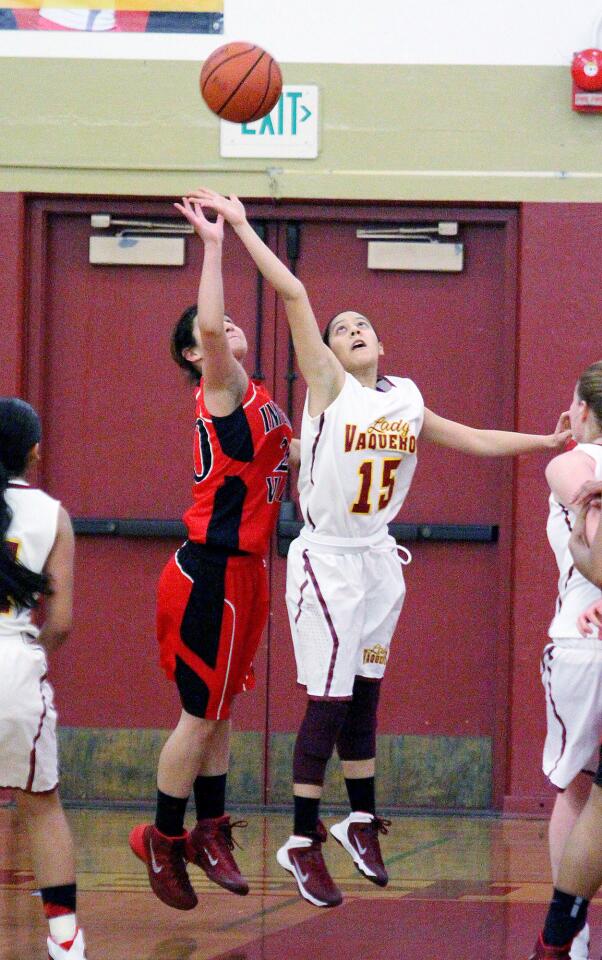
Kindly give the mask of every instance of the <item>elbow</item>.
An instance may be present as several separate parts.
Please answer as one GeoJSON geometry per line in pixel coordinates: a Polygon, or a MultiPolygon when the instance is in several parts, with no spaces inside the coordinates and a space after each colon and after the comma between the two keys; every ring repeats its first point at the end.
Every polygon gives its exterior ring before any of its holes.
{"type": "Polygon", "coordinates": [[[284,301],[298,301],[307,297],[306,290],[303,283],[296,278],[293,278],[287,288],[282,294],[284,301]]]}

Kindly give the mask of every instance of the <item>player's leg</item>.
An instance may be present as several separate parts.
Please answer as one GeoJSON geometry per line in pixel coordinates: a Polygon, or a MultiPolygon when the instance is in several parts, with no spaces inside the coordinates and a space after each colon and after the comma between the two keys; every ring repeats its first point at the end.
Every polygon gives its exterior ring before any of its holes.
{"type": "Polygon", "coordinates": [[[338,905],[343,900],[340,891],[331,878],[324,860],[321,848],[327,837],[326,831],[319,818],[319,810],[327,764],[334,750],[337,737],[349,706],[349,700],[315,700],[310,698],[296,739],[293,761],[293,781],[294,821],[293,832],[277,854],[278,863],[295,876],[301,895],[309,902],[317,906],[329,907],[338,905]]]}
{"type": "Polygon", "coordinates": [[[211,695],[210,682],[212,672],[207,662],[209,649],[214,659],[218,656],[222,616],[226,558],[219,562],[208,562],[187,542],[166,565],[159,583],[157,613],[157,626],[162,666],[170,678],[175,680],[182,705],[180,720],[161,751],[157,779],[157,802],[155,824],[139,824],[130,834],[130,848],[146,865],[152,891],[167,905],[184,910],[192,909],[198,901],[187,874],[185,856],[187,835],[184,822],[189,795],[213,734],[214,721],[205,716],[211,695]]]}
{"type": "MultiPolygon", "coordinates": [[[[561,859],[572,830],[586,804],[591,789],[592,777],[588,774],[581,772],[574,779],[566,789],[557,793],[549,825],[549,844],[552,875],[554,886],[556,886],[557,875],[561,859]]],[[[570,950],[570,957],[574,960],[588,960],[590,935],[589,926],[585,923],[573,939],[570,950]]]]}
{"type": "Polygon", "coordinates": [[[316,906],[334,906],[342,902],[341,894],[329,874],[321,851],[327,834],[318,816],[326,768],[353,697],[354,668],[363,617],[363,590],[361,586],[361,558],[357,555],[310,552],[301,540],[291,544],[287,568],[287,604],[296,658],[299,682],[307,688],[308,698],[305,714],[296,739],[293,761],[293,797],[295,810],[293,832],[277,854],[278,863],[293,874],[303,897],[316,906]]]}
{"type": "Polygon", "coordinates": [[[197,648],[197,654],[203,654],[212,667],[212,674],[205,672],[209,693],[203,712],[206,719],[213,721],[211,737],[207,743],[193,784],[197,821],[186,842],[186,858],[202,869],[211,881],[234,893],[245,896],[249,890],[248,883],[241,873],[233,855],[235,843],[232,832],[234,828],[247,826],[244,820],[232,821],[226,810],[226,787],[230,750],[230,708],[233,700],[239,693],[254,688],[252,663],[268,616],[269,602],[265,565],[258,557],[230,557],[227,562],[223,587],[223,613],[218,647],[213,658],[209,649],[197,648]]]}
{"type": "Polygon", "coordinates": [[[543,930],[538,939],[533,956],[539,960],[561,960],[569,957],[571,944],[585,925],[589,902],[602,884],[602,846],[599,841],[602,831],[602,747],[598,771],[587,802],[574,827],[565,845],[564,853],[558,868],[555,886],[543,930]]]}
{"type": "Polygon", "coordinates": [[[351,856],[358,870],[370,880],[380,886],[385,886],[389,879],[383,862],[379,841],[379,833],[386,834],[390,822],[376,815],[375,792],[375,764],[377,713],[381,680],[356,676],[353,698],[344,724],[337,739],[337,750],[342,762],[343,770],[351,811],[346,819],[332,826],[330,832],[351,856]]]}
{"type": "Polygon", "coordinates": [[[157,804],[154,824],[141,824],[132,830],[129,841],[131,849],[146,865],[152,890],[162,902],[176,909],[191,910],[198,901],[186,871],[185,856],[187,834],[184,823],[187,804],[200,763],[211,740],[214,723],[193,715],[182,709],[180,719],[162,749],[159,760],[157,780],[157,804]]]}
{"type": "Polygon", "coordinates": [[[28,835],[33,871],[40,890],[45,914],[48,920],[50,937],[48,943],[49,956],[54,960],[60,960],[64,957],[76,960],[86,960],[83,933],[78,929],[76,914],[76,888],[74,846],[70,829],[56,789],[41,793],[33,793],[20,790],[15,795],[20,817],[28,835]]]}
{"type": "MultiPolygon", "coordinates": [[[[591,779],[596,769],[602,718],[600,706],[602,702],[602,652],[598,641],[556,639],[545,648],[542,660],[542,678],[546,695],[547,730],[543,758],[543,770],[558,791],[549,827],[549,840],[552,875],[555,883],[559,863],[564,851],[568,837],[587,799],[591,786],[591,779]]],[[[587,960],[589,953],[589,929],[586,924],[577,935],[571,947],[571,957],[575,960],[587,960]]]]}
{"type": "Polygon", "coordinates": [[[194,828],[189,833],[186,846],[187,859],[201,868],[211,880],[226,889],[241,895],[248,894],[249,884],[240,872],[232,853],[235,842],[232,836],[232,827],[247,826],[245,821],[232,821],[225,811],[226,785],[229,765],[231,724],[230,719],[214,722],[211,738],[207,745],[193,785],[197,821],[194,828]]]}
{"type": "Polygon", "coordinates": [[[366,596],[366,611],[361,642],[358,649],[353,699],[346,723],[337,742],[339,755],[343,761],[343,768],[351,809],[350,815],[343,821],[331,827],[331,833],[351,856],[357,869],[373,882],[381,886],[387,885],[388,877],[381,853],[379,834],[386,834],[390,822],[377,815],[375,799],[376,743],[377,715],[381,684],[388,659],[391,640],[399,618],[405,595],[403,575],[395,545],[392,540],[386,549],[372,550],[365,555],[362,577],[366,596]]]}
{"type": "Polygon", "coordinates": [[[0,646],[0,785],[17,787],[15,796],[19,815],[28,837],[34,874],[41,893],[44,910],[49,922],[48,954],[54,960],[70,957],[74,960],[86,960],[83,932],[77,929],[75,866],[72,836],[58,794],[58,763],[55,712],[52,687],[46,679],[47,667],[45,652],[41,647],[20,635],[4,637],[0,646]]]}

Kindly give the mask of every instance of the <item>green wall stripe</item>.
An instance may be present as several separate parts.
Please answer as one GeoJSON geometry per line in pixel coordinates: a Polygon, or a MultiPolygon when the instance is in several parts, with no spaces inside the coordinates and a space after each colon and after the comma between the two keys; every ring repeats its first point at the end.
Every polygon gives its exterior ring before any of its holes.
{"type": "Polygon", "coordinates": [[[600,161],[602,115],[577,114],[570,109],[570,76],[568,67],[359,65],[284,65],[285,83],[317,83],[321,90],[321,152],[316,160],[221,160],[219,156],[219,124],[202,103],[198,90],[199,64],[187,62],[0,58],[0,82],[4,97],[0,123],[0,190],[177,196],[199,182],[245,196],[375,199],[513,201],[526,200],[602,200],[602,165],[600,161]]]}
{"type": "MultiPolygon", "coordinates": [[[[488,809],[491,803],[492,758],[490,737],[401,736],[379,735],[377,742],[377,785],[379,806],[389,808],[422,807],[437,809],[488,809]]],[[[129,729],[70,728],[59,729],[61,768],[61,792],[65,800],[150,802],[156,794],[156,770],[159,754],[169,732],[149,729],[129,729]]],[[[254,732],[234,732],[232,740],[232,756],[227,795],[231,804],[263,804],[263,736],[254,732]]],[[[295,733],[270,735],[268,803],[288,806],[291,802],[291,771],[295,733]]],[[[339,761],[334,758],[329,765],[323,800],[329,805],[346,803],[346,794],[339,761]]]]}

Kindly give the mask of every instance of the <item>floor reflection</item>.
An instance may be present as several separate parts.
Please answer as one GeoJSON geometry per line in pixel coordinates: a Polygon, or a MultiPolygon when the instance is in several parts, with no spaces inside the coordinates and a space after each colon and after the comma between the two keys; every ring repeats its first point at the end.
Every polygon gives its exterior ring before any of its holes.
{"type": "MultiPolygon", "coordinates": [[[[97,810],[69,810],[78,850],[79,915],[88,940],[90,960],[389,960],[525,960],[543,918],[550,891],[546,825],[544,821],[456,817],[396,817],[382,847],[391,878],[387,888],[377,888],[359,875],[343,850],[333,842],[326,845],[325,857],[346,898],[342,906],[331,910],[313,908],[298,897],[293,879],[276,865],[274,854],[291,829],[288,815],[245,815],[249,822],[236,856],[252,887],[248,897],[235,897],[214,886],[193,866],[189,871],[201,903],[194,911],[180,913],[164,906],[150,892],[144,867],[130,853],[126,839],[133,824],[148,819],[148,812],[97,810]]],[[[45,925],[30,871],[26,847],[12,808],[0,808],[0,960],[46,960],[45,925]]],[[[596,899],[591,907],[592,957],[599,958],[602,945],[602,898],[596,899]]]]}

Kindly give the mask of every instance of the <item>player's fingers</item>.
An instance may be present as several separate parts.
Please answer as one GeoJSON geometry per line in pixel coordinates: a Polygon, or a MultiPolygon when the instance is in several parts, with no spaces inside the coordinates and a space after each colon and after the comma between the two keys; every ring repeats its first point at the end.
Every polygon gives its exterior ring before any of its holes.
{"type": "Polygon", "coordinates": [[[602,481],[598,480],[588,481],[581,486],[578,491],[574,502],[577,503],[583,502],[591,497],[602,494],[602,481]]]}
{"type": "Polygon", "coordinates": [[[577,620],[577,626],[580,633],[584,638],[592,634],[592,630],[588,618],[581,614],[577,620]]]}
{"type": "Polygon", "coordinates": [[[189,206],[183,205],[179,203],[174,203],[174,207],[188,220],[190,221],[193,216],[193,214],[189,206]]]}

